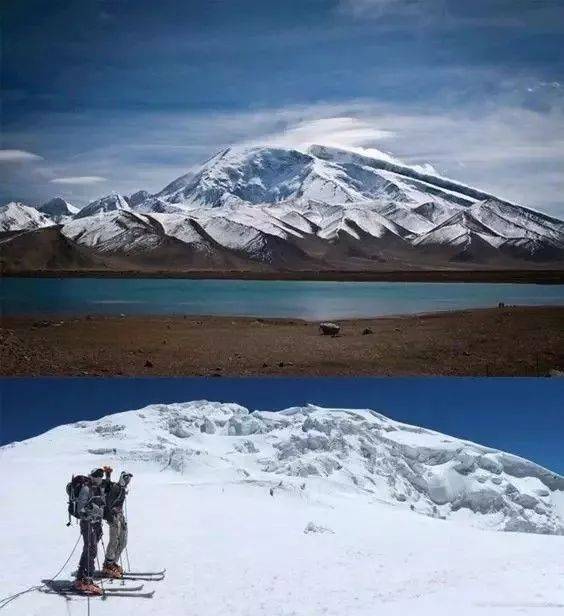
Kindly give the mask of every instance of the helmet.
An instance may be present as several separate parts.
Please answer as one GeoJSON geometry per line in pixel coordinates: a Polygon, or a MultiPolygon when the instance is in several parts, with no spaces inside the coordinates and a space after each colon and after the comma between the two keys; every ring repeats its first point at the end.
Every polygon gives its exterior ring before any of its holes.
{"type": "Polygon", "coordinates": [[[97,485],[101,484],[104,476],[104,470],[101,468],[96,468],[91,471],[89,475],[95,485],[97,485]]]}
{"type": "Polygon", "coordinates": [[[120,475],[119,482],[120,485],[126,487],[129,483],[131,479],[133,476],[132,474],[124,471],[122,471],[120,475]]]}

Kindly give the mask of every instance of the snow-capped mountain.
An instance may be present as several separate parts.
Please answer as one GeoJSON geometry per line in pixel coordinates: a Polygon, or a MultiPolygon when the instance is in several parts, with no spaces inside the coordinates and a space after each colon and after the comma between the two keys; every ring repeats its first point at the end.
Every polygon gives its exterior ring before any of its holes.
{"type": "Polygon", "coordinates": [[[148,191],[144,190],[140,190],[136,192],[124,197],[127,202],[130,206],[134,207],[142,203],[151,197],[151,195],[148,191]]]}
{"type": "Polygon", "coordinates": [[[25,231],[31,231],[36,229],[53,225],[54,223],[49,217],[40,212],[36,209],[19,202],[10,202],[0,207],[0,232],[25,231]]]}
{"type": "Polygon", "coordinates": [[[79,209],[60,197],[56,197],[37,207],[36,209],[44,214],[56,223],[59,224],[64,222],[79,212],[79,209]]]}
{"type": "MultiPolygon", "coordinates": [[[[417,174],[412,178],[401,175],[401,171],[409,168],[397,168],[389,164],[375,165],[378,161],[342,150],[317,146],[313,146],[305,152],[289,149],[261,147],[230,148],[211,158],[199,171],[179,178],[163,189],[157,196],[166,201],[188,207],[214,207],[241,202],[255,204],[276,202],[299,198],[335,204],[357,203],[376,199],[381,203],[406,203],[415,200],[425,190],[416,182],[417,174]]],[[[472,202],[461,194],[454,196],[437,186],[429,186],[430,191],[436,192],[439,199],[458,204],[472,202]]]]}
{"type": "MultiPolygon", "coordinates": [[[[134,473],[128,496],[129,556],[134,570],[168,569],[165,581],[149,586],[157,591],[151,602],[122,600],[118,608],[123,615],[184,614],[188,600],[194,613],[217,616],[228,611],[236,616],[270,614],[370,614],[376,611],[395,616],[409,612],[447,616],[464,600],[467,614],[483,614],[485,606],[530,606],[532,593],[540,606],[559,604],[560,570],[563,563],[564,478],[520,457],[414,426],[398,423],[370,410],[326,409],[313,406],[291,408],[281,412],[251,412],[237,404],[202,402],[159,404],[94,420],[61,426],[32,439],[0,448],[3,467],[11,469],[0,484],[3,519],[3,556],[11,566],[0,570],[0,585],[6,595],[37,584],[63,564],[77,538],[77,527],[66,528],[66,498],[64,487],[71,476],[105,464],[134,473]],[[32,479],[34,500],[42,505],[40,518],[35,507],[24,507],[32,479]]],[[[47,613],[53,606],[54,597],[31,591],[10,604],[10,614],[47,613]]],[[[96,612],[113,614],[113,599],[95,603],[96,612]]],[[[76,552],[60,575],[67,580],[78,559],[76,552]]]]}
{"type": "Polygon", "coordinates": [[[225,250],[191,227],[184,217],[175,225],[174,217],[155,214],[149,216],[126,209],[117,210],[86,217],[78,217],[61,227],[61,235],[80,247],[90,249],[96,254],[115,257],[137,258],[142,257],[144,263],[157,265],[171,262],[180,267],[196,266],[203,269],[226,268],[242,268],[244,264],[238,255],[226,254],[225,250]]]}
{"type": "Polygon", "coordinates": [[[104,216],[96,215],[89,217],[77,217],[63,226],[62,231],[63,235],[76,242],[90,247],[94,247],[101,252],[135,251],[145,249],[150,249],[159,243],[161,239],[158,232],[148,219],[125,208],[107,212],[104,216]]]}
{"type": "MultiPolygon", "coordinates": [[[[182,242],[187,238],[210,248],[271,269],[332,270],[397,268],[474,267],[525,267],[532,262],[556,267],[564,262],[564,222],[542,213],[501,200],[481,190],[389,160],[373,158],[341,149],[313,146],[304,151],[259,146],[228,148],[210,159],[200,168],[179,178],[154,195],[141,191],[125,197],[114,193],[90,203],[73,216],[83,226],[65,225],[62,232],[67,238],[87,243],[92,250],[108,251],[104,238],[115,233],[115,212],[127,212],[159,222],[164,233],[182,242]]],[[[118,234],[111,245],[114,253],[131,254],[128,233],[118,234]]],[[[178,269],[177,262],[160,263],[161,268],[178,269]]],[[[119,217],[119,224],[131,224],[135,217],[119,217]]],[[[149,223],[147,233],[154,227],[149,223]]]]}
{"type": "Polygon", "coordinates": [[[113,193],[90,203],[79,211],[75,216],[75,218],[83,218],[119,210],[131,211],[131,207],[123,196],[116,193],[113,193]]]}

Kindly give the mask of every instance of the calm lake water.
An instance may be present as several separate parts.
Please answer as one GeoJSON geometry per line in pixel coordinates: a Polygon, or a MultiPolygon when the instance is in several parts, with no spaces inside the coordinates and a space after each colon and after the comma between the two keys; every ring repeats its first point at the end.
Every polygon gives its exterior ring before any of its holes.
{"type": "Polygon", "coordinates": [[[507,304],[534,305],[564,305],[564,285],[505,284],[489,283],[427,283],[272,281],[159,279],[61,278],[2,278],[0,282],[0,303],[3,314],[39,315],[80,314],[169,314],[303,318],[313,320],[333,318],[364,317],[495,306],[501,301],[507,304]]]}

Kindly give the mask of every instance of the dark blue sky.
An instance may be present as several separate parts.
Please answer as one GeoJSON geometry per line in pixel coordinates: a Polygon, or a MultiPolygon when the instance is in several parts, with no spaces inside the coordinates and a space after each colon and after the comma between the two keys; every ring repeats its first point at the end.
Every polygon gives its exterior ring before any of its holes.
{"type": "Polygon", "coordinates": [[[313,141],[389,151],[411,164],[430,162],[440,171],[521,202],[562,214],[564,151],[564,2],[558,0],[284,0],[32,0],[2,3],[2,140],[0,154],[0,200],[15,198],[36,202],[59,193],[79,204],[109,191],[157,190],[224,145],[243,142],[280,142],[295,145],[313,141]],[[347,130],[333,120],[348,118],[347,130]]]}
{"type": "Polygon", "coordinates": [[[0,379],[0,444],[31,437],[59,424],[100,417],[115,412],[140,408],[147,404],[205,399],[239,403],[252,410],[279,410],[290,406],[308,403],[337,407],[372,408],[394,419],[422,426],[521,455],[564,475],[564,381],[560,379],[518,379],[414,378],[408,379],[344,378],[324,379],[262,378],[258,379],[230,378],[150,378],[124,379],[54,378],[8,379],[0,379]]]}

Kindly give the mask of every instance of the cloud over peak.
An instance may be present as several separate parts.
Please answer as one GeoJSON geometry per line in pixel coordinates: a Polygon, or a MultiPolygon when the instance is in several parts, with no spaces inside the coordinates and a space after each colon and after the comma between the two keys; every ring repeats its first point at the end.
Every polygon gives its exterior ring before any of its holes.
{"type": "Polygon", "coordinates": [[[44,158],[40,156],[31,152],[26,151],[17,149],[0,149],[0,163],[21,163],[44,160],[42,159],[44,158]]]}
{"type": "Polygon", "coordinates": [[[73,177],[66,177],[54,178],[50,180],[50,183],[62,185],[90,185],[99,183],[107,181],[107,178],[99,176],[75,176],[73,177]]]}

